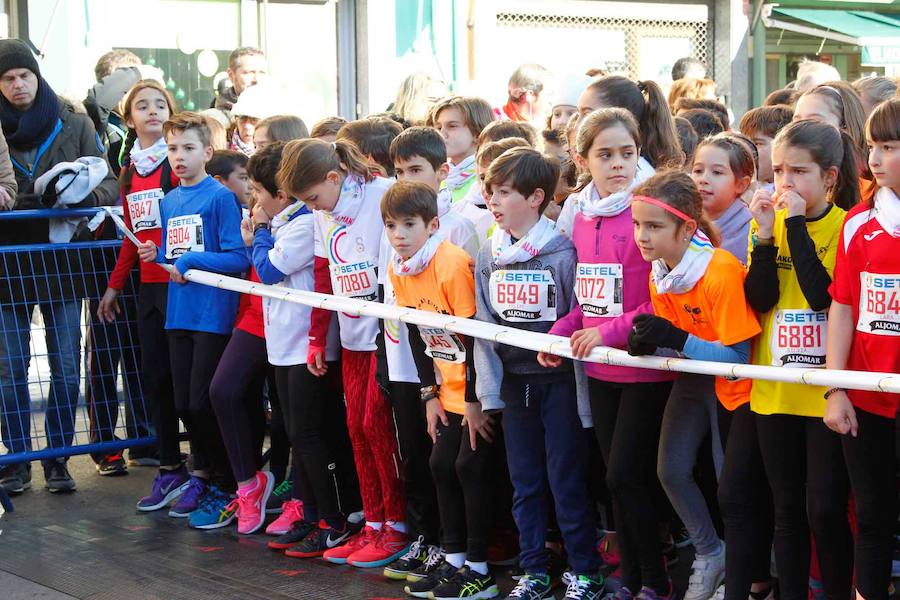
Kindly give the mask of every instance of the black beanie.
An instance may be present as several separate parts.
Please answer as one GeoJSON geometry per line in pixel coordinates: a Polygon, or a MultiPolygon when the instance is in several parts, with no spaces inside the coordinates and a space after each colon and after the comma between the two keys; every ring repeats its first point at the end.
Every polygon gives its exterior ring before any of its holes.
{"type": "Polygon", "coordinates": [[[36,76],[40,76],[40,69],[36,58],[27,44],[18,39],[0,39],[0,76],[10,69],[23,68],[31,70],[36,76]]]}

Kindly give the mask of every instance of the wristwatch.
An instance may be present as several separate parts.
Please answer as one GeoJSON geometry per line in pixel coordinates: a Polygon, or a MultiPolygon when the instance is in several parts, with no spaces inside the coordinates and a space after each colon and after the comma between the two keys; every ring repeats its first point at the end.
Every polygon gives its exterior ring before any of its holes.
{"type": "Polygon", "coordinates": [[[254,234],[261,229],[264,229],[269,230],[271,226],[267,223],[258,223],[253,227],[253,232],[254,234]]]}

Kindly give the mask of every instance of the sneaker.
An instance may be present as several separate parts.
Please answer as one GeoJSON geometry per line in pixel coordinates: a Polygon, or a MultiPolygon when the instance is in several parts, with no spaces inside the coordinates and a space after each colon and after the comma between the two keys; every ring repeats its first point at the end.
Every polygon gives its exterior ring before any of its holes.
{"type": "Polygon", "coordinates": [[[825,591],[823,582],[819,579],[810,576],[808,582],[809,589],[808,592],[808,596],[809,600],[826,600],[827,596],[825,591]]]}
{"type": "Polygon", "coordinates": [[[275,550],[286,550],[302,542],[312,531],[319,526],[315,523],[301,520],[294,522],[289,530],[285,533],[268,542],[268,548],[275,550]]]}
{"type": "Polygon", "coordinates": [[[322,556],[328,550],[339,544],[343,543],[351,534],[345,523],[342,531],[330,528],[324,520],[319,522],[318,526],[298,544],[286,550],[285,555],[290,557],[299,558],[308,558],[322,556]]]}
{"type": "Polygon", "coordinates": [[[210,485],[208,490],[197,509],[189,514],[188,519],[189,526],[193,528],[208,530],[226,527],[234,521],[239,504],[232,496],[214,485],[210,485]]]}
{"type": "Polygon", "coordinates": [[[494,578],[490,573],[483,575],[471,569],[468,565],[464,565],[448,580],[436,586],[429,594],[429,599],[434,600],[488,599],[499,597],[499,589],[494,578]]]}
{"type": "Polygon", "coordinates": [[[551,579],[549,575],[534,575],[526,574],[519,578],[518,582],[507,597],[507,600],[542,600],[554,597],[552,591],[551,579]]]}
{"type": "Polygon", "coordinates": [[[430,593],[438,586],[449,581],[456,574],[457,569],[447,562],[443,556],[440,561],[433,567],[425,578],[415,581],[409,581],[403,590],[409,595],[418,598],[429,598],[430,593]]]}
{"type": "Polygon", "coordinates": [[[205,480],[195,476],[191,476],[179,497],[177,502],[168,513],[169,517],[182,518],[186,518],[199,507],[201,501],[206,494],[209,488],[209,483],[205,480]]]}
{"type": "MultiPolygon", "coordinates": [[[[721,584],[717,589],[711,600],[725,600],[725,584],[721,584]]],[[[752,594],[751,597],[752,599],[752,594]]]]}
{"type": "Polygon", "coordinates": [[[397,531],[385,523],[382,527],[374,541],[347,557],[347,564],[361,568],[378,568],[386,566],[404,554],[409,548],[410,544],[407,533],[397,531]]]}
{"type": "Polygon", "coordinates": [[[280,514],[284,507],[284,503],[292,500],[293,484],[292,479],[285,479],[274,488],[266,504],[266,514],[280,514]]]}
{"type": "Polygon", "coordinates": [[[30,463],[18,463],[0,467],[0,486],[8,495],[15,495],[23,493],[26,489],[30,489],[32,485],[31,467],[30,463]]]}
{"type": "Polygon", "coordinates": [[[425,563],[409,572],[406,577],[407,582],[416,582],[421,581],[429,577],[431,573],[437,569],[445,559],[445,553],[439,546],[428,546],[428,556],[425,563]]]}
{"type": "Polygon", "coordinates": [[[515,531],[504,530],[494,535],[492,541],[487,550],[487,560],[488,564],[498,566],[510,566],[517,563],[520,551],[518,535],[515,531]]]}
{"type": "Polygon", "coordinates": [[[616,592],[611,596],[611,600],[634,600],[635,597],[631,590],[625,586],[620,586],[616,592]]]}
{"type": "Polygon", "coordinates": [[[610,540],[604,536],[598,544],[598,551],[604,564],[613,570],[621,564],[621,558],[619,553],[611,549],[610,540]]]}
{"type": "Polygon", "coordinates": [[[564,596],[565,600],[599,600],[603,597],[605,590],[605,582],[602,575],[596,577],[596,578],[580,575],[570,581],[564,596]]]}
{"type": "Polygon", "coordinates": [[[415,569],[423,565],[428,559],[430,547],[424,543],[424,536],[419,536],[409,547],[407,552],[386,566],[383,573],[386,578],[401,581],[405,581],[409,573],[415,569]]]}
{"type": "Polygon", "coordinates": [[[96,465],[96,469],[99,475],[104,476],[118,476],[127,475],[128,472],[125,460],[120,452],[117,452],[103,457],[100,462],[96,465]]]}
{"type": "MultiPolygon", "coordinates": [[[[278,518],[270,524],[266,529],[267,535],[283,535],[290,531],[294,524],[303,520],[304,513],[303,510],[303,502],[300,500],[292,499],[283,503],[282,508],[279,509],[280,514],[278,518]]],[[[274,492],[270,499],[274,496],[274,492]]]]}
{"type": "Polygon", "coordinates": [[[238,533],[244,535],[253,533],[263,526],[265,519],[265,507],[274,485],[274,479],[271,473],[264,471],[257,471],[255,478],[255,488],[249,492],[243,493],[239,490],[235,502],[237,506],[238,533]]]}
{"type": "Polygon", "coordinates": [[[76,490],[76,485],[67,468],[66,458],[57,458],[44,465],[45,482],[45,486],[51,493],[70,492],[76,490]]]}
{"type": "Polygon", "coordinates": [[[709,600],[719,586],[723,583],[725,574],[725,547],[721,545],[718,553],[711,555],[697,555],[692,565],[692,573],[689,579],[689,584],[682,600],[709,600]]]}
{"type": "Polygon", "coordinates": [[[352,554],[373,542],[380,532],[367,525],[362,530],[353,535],[347,526],[347,535],[342,539],[346,541],[341,545],[336,539],[334,543],[329,545],[323,557],[325,560],[334,564],[346,564],[348,559],[352,554]]]}
{"type": "Polygon", "coordinates": [[[129,449],[127,464],[130,467],[159,467],[160,463],[158,450],[150,447],[144,447],[136,449],[129,449]]]}
{"type": "Polygon", "coordinates": [[[188,483],[189,477],[185,469],[179,469],[174,471],[160,470],[154,478],[150,495],[143,497],[137,504],[137,510],[144,512],[148,512],[158,510],[168,505],[181,495],[188,483]]]}

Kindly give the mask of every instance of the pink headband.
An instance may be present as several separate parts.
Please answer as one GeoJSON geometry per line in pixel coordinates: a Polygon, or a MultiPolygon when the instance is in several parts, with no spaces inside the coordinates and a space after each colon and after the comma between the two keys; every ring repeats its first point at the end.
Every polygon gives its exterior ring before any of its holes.
{"type": "Polygon", "coordinates": [[[633,196],[632,201],[639,201],[654,205],[670,213],[686,222],[695,222],[695,219],[675,208],[655,198],[644,196],[633,196]]]}

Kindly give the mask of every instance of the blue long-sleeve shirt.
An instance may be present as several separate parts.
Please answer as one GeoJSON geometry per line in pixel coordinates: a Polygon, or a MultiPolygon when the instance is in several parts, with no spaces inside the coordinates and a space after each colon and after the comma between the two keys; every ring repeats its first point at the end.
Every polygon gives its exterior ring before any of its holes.
{"type": "Polygon", "coordinates": [[[748,340],[729,346],[717,341],[706,341],[690,333],[683,349],[683,354],[690,359],[742,364],[746,364],[749,360],[751,344],[748,340]]]}
{"type": "Polygon", "coordinates": [[[269,229],[260,229],[255,232],[252,249],[252,263],[261,282],[265,284],[273,284],[278,283],[285,279],[286,275],[272,264],[269,255],[270,250],[274,248],[275,242],[274,237],[269,229]]]}

